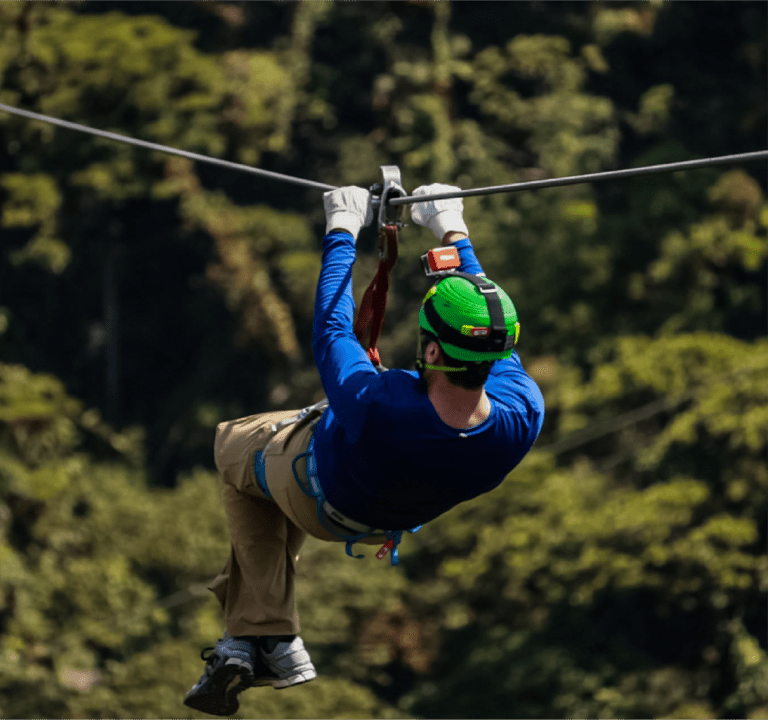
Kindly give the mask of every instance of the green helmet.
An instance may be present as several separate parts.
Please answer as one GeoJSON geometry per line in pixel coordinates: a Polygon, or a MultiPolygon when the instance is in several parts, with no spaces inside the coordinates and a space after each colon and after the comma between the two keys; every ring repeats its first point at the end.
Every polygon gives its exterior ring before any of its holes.
{"type": "Polygon", "coordinates": [[[515,307],[507,293],[495,283],[483,277],[459,273],[452,273],[435,284],[426,295],[419,314],[419,327],[437,337],[446,354],[459,361],[475,362],[490,361],[508,358],[513,354],[520,328],[515,307]]]}

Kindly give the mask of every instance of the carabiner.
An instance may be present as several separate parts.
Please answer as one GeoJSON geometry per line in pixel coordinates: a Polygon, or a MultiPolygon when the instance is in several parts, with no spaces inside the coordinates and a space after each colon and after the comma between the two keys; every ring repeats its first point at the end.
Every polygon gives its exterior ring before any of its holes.
{"type": "Polygon", "coordinates": [[[402,186],[399,167],[394,165],[380,166],[384,182],[373,185],[370,189],[374,209],[378,208],[378,223],[380,259],[385,262],[392,255],[396,256],[397,233],[402,226],[402,219],[403,205],[393,206],[389,205],[389,199],[393,197],[404,197],[408,195],[402,186]],[[389,252],[394,244],[393,252],[389,252]]]}
{"type": "Polygon", "coordinates": [[[402,226],[401,218],[402,216],[402,206],[390,206],[388,200],[393,197],[403,197],[407,195],[402,186],[401,174],[398,166],[393,165],[381,166],[383,181],[383,187],[380,198],[379,209],[378,224],[380,228],[395,225],[399,230],[402,226]]]}

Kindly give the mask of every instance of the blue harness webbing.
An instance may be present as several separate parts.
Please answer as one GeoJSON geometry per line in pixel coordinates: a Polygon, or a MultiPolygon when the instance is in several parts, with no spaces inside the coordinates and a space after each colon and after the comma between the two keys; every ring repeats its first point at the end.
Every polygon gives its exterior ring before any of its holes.
{"type": "MultiPolygon", "coordinates": [[[[306,451],[299,454],[292,460],[292,470],[297,484],[306,495],[316,501],[318,519],[322,527],[328,532],[346,542],[346,555],[359,559],[366,557],[362,554],[356,555],[351,551],[354,544],[374,535],[384,535],[388,540],[386,545],[391,551],[391,565],[397,565],[399,561],[398,548],[402,538],[403,530],[390,530],[378,531],[374,528],[368,531],[355,534],[345,534],[330,526],[323,508],[326,502],[326,497],[319,482],[314,451],[314,437],[312,437],[306,451]],[[306,458],[306,471],[309,488],[304,483],[297,472],[296,464],[301,458],[306,458]]],[[[265,462],[263,451],[258,451],[255,457],[254,467],[258,483],[261,489],[267,497],[271,497],[266,481],[265,462]]],[[[421,526],[406,531],[410,533],[418,532],[421,526]]]]}
{"type": "Polygon", "coordinates": [[[267,498],[272,498],[271,492],[269,490],[266,481],[265,459],[263,451],[258,451],[255,456],[254,464],[254,468],[258,484],[260,488],[267,498]]]}

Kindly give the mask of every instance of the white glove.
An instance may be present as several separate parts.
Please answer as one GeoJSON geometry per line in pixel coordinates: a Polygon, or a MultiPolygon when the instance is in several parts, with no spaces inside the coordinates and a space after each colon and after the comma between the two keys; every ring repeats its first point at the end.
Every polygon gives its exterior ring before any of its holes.
{"type": "MultiPolygon", "coordinates": [[[[450,199],[432,200],[424,202],[411,204],[411,218],[417,224],[426,227],[433,231],[438,240],[442,241],[445,234],[452,231],[468,234],[468,229],[463,219],[463,200],[459,197],[450,199]]],[[[445,192],[460,191],[459,187],[436,183],[431,185],[421,186],[412,192],[412,196],[440,194],[445,192]]]]}
{"type": "Polygon", "coordinates": [[[327,192],[323,195],[326,218],[326,234],[335,228],[346,230],[356,239],[361,227],[369,225],[373,218],[373,211],[371,207],[369,191],[356,186],[346,186],[327,192]]]}

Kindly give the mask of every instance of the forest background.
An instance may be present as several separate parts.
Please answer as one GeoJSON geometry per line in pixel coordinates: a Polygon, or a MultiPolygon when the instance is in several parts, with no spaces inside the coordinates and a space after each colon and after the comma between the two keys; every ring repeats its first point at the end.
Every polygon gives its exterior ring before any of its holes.
{"type": "MultiPolygon", "coordinates": [[[[342,547],[308,541],[297,588],[303,635],[321,676],[316,682],[282,693],[255,689],[242,696],[242,717],[767,717],[768,703],[766,512],[768,405],[765,162],[465,200],[465,216],[483,266],[515,299],[521,319],[520,358],[544,392],[548,414],[538,445],[495,493],[462,505],[403,541],[400,564],[347,558],[342,547]]],[[[299,407],[323,397],[309,345],[324,218],[320,192],[191,162],[0,113],[0,717],[187,717],[181,698],[203,670],[198,653],[222,634],[219,609],[205,586],[227,559],[228,536],[210,451],[216,422],[261,411],[299,407]]],[[[547,2],[43,3],[0,3],[0,102],[91,126],[325,183],[371,185],[382,164],[399,164],[407,190],[432,181],[473,187],[766,149],[766,2],[547,2]]],[[[427,230],[404,228],[381,350],[386,366],[412,367],[417,309],[427,287],[417,257],[436,243],[427,230]]],[[[374,231],[362,233],[354,279],[357,298],[376,268],[374,231]]]]}

